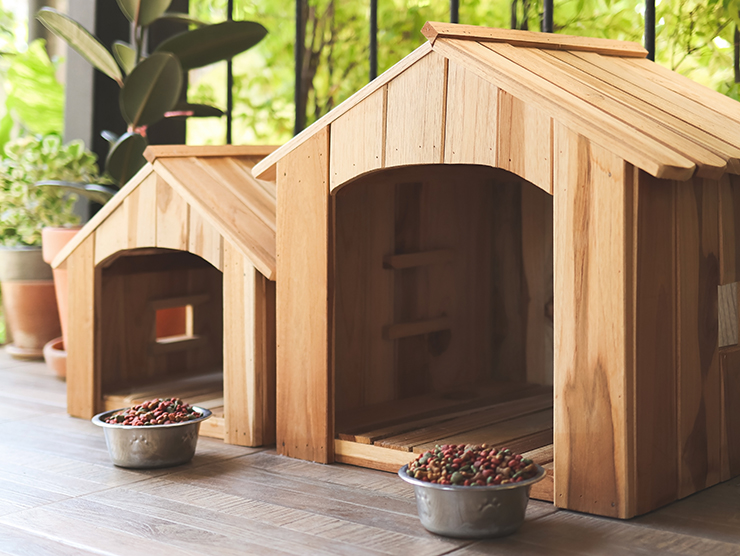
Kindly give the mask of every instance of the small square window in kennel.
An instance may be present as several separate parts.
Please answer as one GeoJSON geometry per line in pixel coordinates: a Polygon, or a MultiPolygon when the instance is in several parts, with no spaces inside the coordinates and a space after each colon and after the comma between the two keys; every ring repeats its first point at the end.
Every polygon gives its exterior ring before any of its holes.
{"type": "Polygon", "coordinates": [[[83,228],[53,262],[56,267],[67,267],[69,277],[68,413],[87,419],[97,412],[124,407],[156,397],[176,397],[211,410],[215,416],[202,424],[201,432],[233,444],[256,446],[275,442],[275,182],[256,180],[250,172],[255,163],[272,151],[272,147],[200,147],[162,146],[149,148],[145,154],[150,162],[133,178],[83,228]]]}
{"type": "Polygon", "coordinates": [[[532,494],[568,509],[623,518],[644,513],[740,473],[740,350],[737,345],[737,287],[740,271],[740,147],[740,104],[649,61],[640,45],[607,40],[433,23],[423,28],[428,42],[253,168],[257,177],[278,180],[277,444],[279,452],[297,458],[394,470],[437,443],[489,443],[528,452],[549,469],[549,478],[532,494]]]}

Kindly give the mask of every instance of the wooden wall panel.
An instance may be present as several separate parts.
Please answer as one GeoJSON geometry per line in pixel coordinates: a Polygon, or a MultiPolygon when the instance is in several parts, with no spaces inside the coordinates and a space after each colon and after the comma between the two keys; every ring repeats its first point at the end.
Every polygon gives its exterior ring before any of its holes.
{"type": "Polygon", "coordinates": [[[387,87],[382,87],[331,124],[330,179],[330,189],[333,190],[347,181],[361,174],[384,166],[384,144],[386,124],[386,103],[387,87]]]}
{"type": "Polygon", "coordinates": [[[95,237],[95,253],[94,264],[97,265],[104,260],[115,253],[128,248],[128,239],[127,216],[124,205],[119,207],[109,215],[107,219],[100,225],[94,233],[95,237]]]}
{"type": "Polygon", "coordinates": [[[189,251],[203,258],[219,270],[223,270],[223,258],[224,242],[223,238],[219,233],[200,212],[191,208],[189,212],[189,251]]]}
{"type": "Polygon", "coordinates": [[[738,318],[739,314],[738,307],[738,282],[734,282],[730,284],[723,285],[718,288],[718,310],[719,330],[718,332],[719,340],[718,344],[720,348],[724,347],[737,345],[739,340],[738,332],[738,318]]]}
{"type": "Polygon", "coordinates": [[[627,350],[628,290],[625,273],[625,263],[628,259],[631,224],[631,189],[622,160],[562,126],[555,125],[554,249],[555,375],[554,388],[555,504],[560,507],[617,517],[629,517],[634,514],[629,494],[632,466],[629,457],[632,440],[631,387],[628,376],[630,365],[627,350]]]}
{"type": "Polygon", "coordinates": [[[67,261],[69,292],[69,308],[67,378],[67,411],[72,416],[89,419],[96,414],[100,397],[100,386],[99,367],[95,358],[97,336],[95,311],[96,301],[100,298],[96,294],[96,271],[94,262],[95,254],[95,235],[87,237],[70,256],[67,261]]]}
{"type": "Polygon", "coordinates": [[[156,206],[157,176],[152,172],[124,201],[124,209],[126,213],[127,222],[126,226],[128,235],[127,248],[156,247],[156,206]]]}
{"type": "Polygon", "coordinates": [[[332,292],[333,252],[331,237],[333,222],[329,200],[329,130],[324,129],[298,147],[278,163],[278,209],[277,260],[280,285],[277,289],[277,445],[279,454],[321,462],[333,462],[334,421],[333,400],[332,329],[333,299],[327,292],[332,292]]]}
{"type": "Polygon", "coordinates": [[[446,88],[446,59],[432,51],[406,70],[388,85],[386,145],[386,167],[401,165],[433,163],[442,162],[444,151],[444,116],[446,88]]]}
{"type": "Polygon", "coordinates": [[[156,215],[157,225],[156,229],[157,237],[157,247],[181,250],[187,250],[189,245],[189,217],[190,206],[172,188],[162,177],[158,176],[157,181],[157,190],[156,215]]]}
{"type": "Polygon", "coordinates": [[[394,183],[383,180],[352,184],[338,193],[334,199],[336,219],[335,368],[335,384],[337,412],[351,408],[395,399],[396,389],[394,372],[394,342],[382,339],[382,328],[394,322],[393,303],[394,271],[383,267],[383,258],[394,253],[394,208],[395,188],[394,183]]]}
{"type": "Polygon", "coordinates": [[[740,347],[735,347],[720,349],[721,383],[721,389],[722,401],[721,405],[722,421],[720,444],[721,466],[721,480],[724,481],[740,475],[740,403],[737,402],[740,398],[740,347]]]}
{"type": "Polygon", "coordinates": [[[635,442],[632,455],[635,467],[635,483],[632,489],[636,513],[644,513],[676,499],[678,474],[677,431],[677,347],[676,342],[677,324],[676,291],[676,190],[674,182],[658,180],[643,172],[633,170],[635,189],[633,215],[635,224],[634,250],[628,254],[634,257],[631,267],[633,274],[628,276],[634,297],[634,324],[628,321],[627,326],[634,329],[634,366],[635,442]]]}
{"type": "Polygon", "coordinates": [[[447,102],[445,124],[445,146],[444,163],[463,163],[487,165],[497,167],[498,101],[498,88],[453,61],[449,61],[447,102]]]}
{"type": "Polygon", "coordinates": [[[498,99],[498,136],[497,140],[498,152],[497,158],[499,167],[510,171],[527,180],[552,195],[552,166],[553,162],[552,145],[552,119],[536,107],[521,100],[500,89],[498,99]]]}
{"type": "Polygon", "coordinates": [[[522,256],[524,279],[526,286],[526,340],[525,349],[527,381],[540,384],[553,384],[553,200],[552,196],[524,181],[521,185],[522,231],[522,256]]]}
{"type": "Polygon", "coordinates": [[[720,229],[720,283],[724,285],[740,281],[740,239],[740,177],[727,174],[720,181],[720,209],[719,213],[720,229]]]}
{"type": "Polygon", "coordinates": [[[225,246],[224,277],[224,381],[225,439],[227,443],[249,446],[257,446],[274,442],[275,414],[275,358],[274,285],[265,279],[234,246],[227,242],[225,246]]]}
{"type": "Polygon", "coordinates": [[[677,251],[678,255],[679,363],[678,431],[680,455],[679,464],[679,496],[683,497],[719,482],[720,471],[720,377],[718,351],[719,231],[717,220],[719,209],[719,183],[695,178],[691,181],[677,184],[677,251]]]}

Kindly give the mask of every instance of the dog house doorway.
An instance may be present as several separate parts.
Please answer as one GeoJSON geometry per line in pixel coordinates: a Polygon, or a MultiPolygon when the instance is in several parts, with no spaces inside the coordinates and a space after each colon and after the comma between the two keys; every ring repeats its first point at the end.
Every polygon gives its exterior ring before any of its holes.
{"type": "Polygon", "coordinates": [[[334,367],[336,460],[393,471],[417,454],[440,444],[486,443],[523,452],[537,451],[537,461],[551,462],[553,437],[553,285],[552,196],[509,171],[476,165],[425,165],[380,171],[365,175],[340,188],[335,197],[335,264],[334,367]]]}
{"type": "Polygon", "coordinates": [[[202,425],[202,434],[223,438],[223,274],[203,259],[191,253],[164,249],[137,249],[117,253],[114,257],[101,263],[100,278],[99,350],[103,404],[105,410],[117,409],[157,397],[180,397],[189,403],[213,410],[213,418],[202,425]]]}

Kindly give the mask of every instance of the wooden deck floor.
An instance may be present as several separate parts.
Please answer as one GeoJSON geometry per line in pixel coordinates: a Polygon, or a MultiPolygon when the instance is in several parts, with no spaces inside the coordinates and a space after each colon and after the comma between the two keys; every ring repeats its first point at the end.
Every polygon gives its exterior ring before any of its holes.
{"type": "Polygon", "coordinates": [[[102,431],[85,421],[68,417],[65,412],[65,384],[51,376],[44,365],[11,360],[0,350],[0,554],[25,555],[89,555],[175,554],[192,555],[353,554],[444,555],[647,555],[666,554],[722,556],[740,554],[740,480],[733,480],[630,522],[598,518],[556,509],[550,504],[531,501],[524,527],[513,537],[482,542],[457,541],[428,534],[419,524],[412,489],[391,474],[340,465],[325,466],[283,458],[271,450],[244,449],[202,437],[192,463],[168,470],[134,471],[116,468],[109,462],[102,431]]]}

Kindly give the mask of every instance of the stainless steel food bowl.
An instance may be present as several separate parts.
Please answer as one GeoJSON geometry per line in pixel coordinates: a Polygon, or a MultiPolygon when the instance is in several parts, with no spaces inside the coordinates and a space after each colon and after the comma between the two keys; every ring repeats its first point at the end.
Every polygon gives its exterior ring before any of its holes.
{"type": "Polygon", "coordinates": [[[421,523],[428,531],[445,536],[461,538],[483,538],[505,536],[513,533],[523,524],[531,486],[544,478],[547,471],[537,464],[538,473],[530,479],[518,483],[474,487],[468,486],[440,485],[426,482],[410,477],[406,473],[408,465],[404,465],[397,473],[401,478],[414,486],[418,513],[421,523]]]}
{"type": "Polygon", "coordinates": [[[204,408],[193,406],[194,410],[202,415],[199,418],[185,422],[165,425],[136,426],[106,423],[105,419],[122,409],[100,413],[92,418],[93,424],[104,428],[106,442],[111,460],[116,466],[139,469],[169,467],[186,463],[194,457],[198,436],[200,423],[211,416],[211,411],[204,408]]]}

